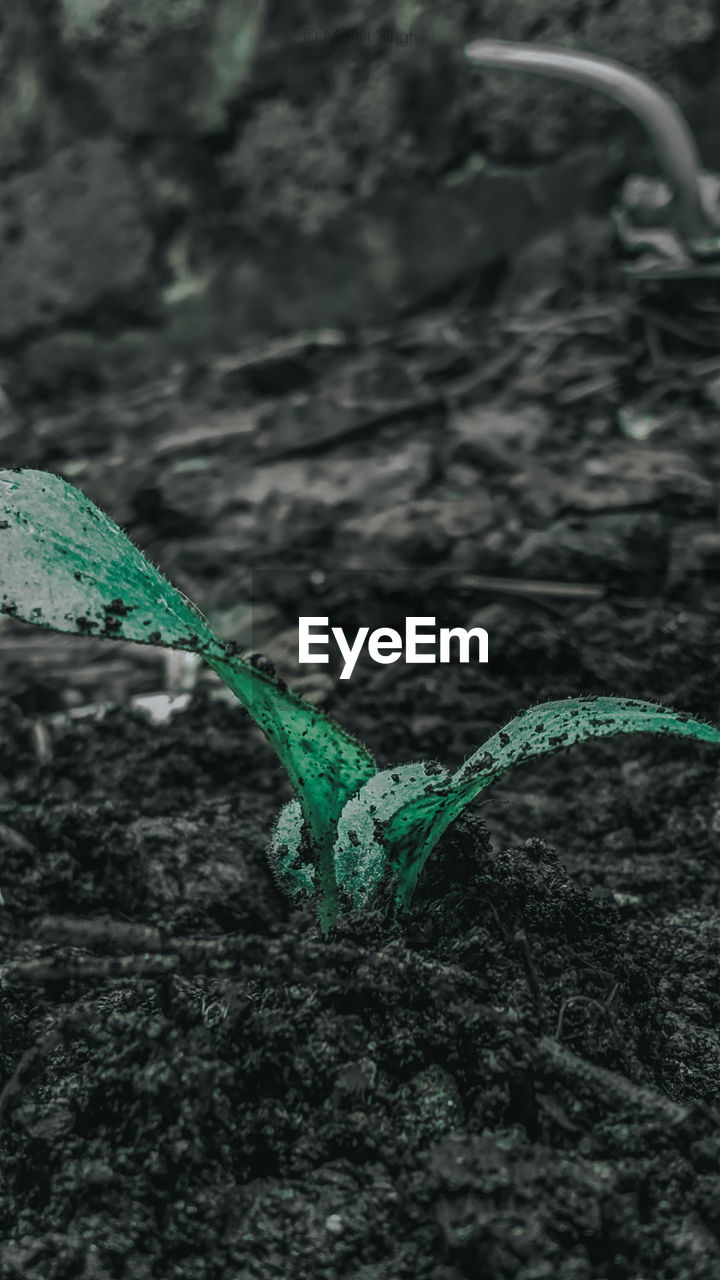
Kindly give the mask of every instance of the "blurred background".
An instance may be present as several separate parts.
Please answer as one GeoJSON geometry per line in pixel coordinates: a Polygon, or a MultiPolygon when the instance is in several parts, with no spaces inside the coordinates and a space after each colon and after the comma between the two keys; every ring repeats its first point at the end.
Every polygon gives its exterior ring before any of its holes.
{"type": "Polygon", "coordinates": [[[678,100],[696,131],[706,166],[720,168],[719,15],[714,0],[552,0],[339,1],[198,0],[4,0],[0,24],[0,359],[6,385],[15,398],[138,377],[174,355],[184,359],[237,347],[252,337],[314,328],[385,323],[455,289],[461,280],[487,297],[523,244],[579,212],[604,214],[627,170],[657,171],[648,140],[634,119],[602,96],[544,79],[472,68],[462,54],[465,43],[481,36],[551,43],[616,57],[658,79],[678,100]]]}

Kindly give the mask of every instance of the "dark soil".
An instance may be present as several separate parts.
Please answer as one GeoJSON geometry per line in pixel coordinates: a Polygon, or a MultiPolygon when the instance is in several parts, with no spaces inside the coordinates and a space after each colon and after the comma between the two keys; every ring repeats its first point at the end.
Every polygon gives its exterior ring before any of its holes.
{"type": "MultiPolygon", "coordinates": [[[[454,828],[427,867],[411,910],[395,924],[383,907],[345,917],[325,940],[311,910],[281,898],[263,856],[273,818],[288,793],[280,768],[245,715],[203,674],[186,709],[159,725],[129,703],[174,679],[157,650],[42,634],[6,619],[0,632],[0,865],[2,956],[0,995],[0,1273],[14,1280],[478,1280],[713,1280],[720,1275],[720,858],[720,773],[712,747],[645,737],[590,744],[519,770],[454,828]]],[[[645,296],[618,275],[607,238],[588,226],[542,242],[500,282],[492,307],[466,291],[386,332],[326,334],[170,370],[165,380],[126,394],[80,395],[6,414],[4,463],[61,471],[105,507],[220,627],[245,643],[252,601],[252,646],[372,747],[382,765],[428,756],[456,764],[520,708],[551,698],[599,692],[655,699],[719,722],[718,374],[717,302],[705,295],[645,296]],[[345,682],[335,667],[298,670],[293,660],[298,613],[327,614],[336,625],[393,624],[408,614],[435,615],[443,626],[482,619],[490,638],[489,666],[377,667],[367,661],[345,682]]]]}

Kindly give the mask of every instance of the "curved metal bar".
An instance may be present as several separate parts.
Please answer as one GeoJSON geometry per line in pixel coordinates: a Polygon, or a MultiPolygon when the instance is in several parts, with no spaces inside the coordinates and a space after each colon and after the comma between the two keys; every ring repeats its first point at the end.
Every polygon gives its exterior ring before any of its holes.
{"type": "Polygon", "coordinates": [[[647,77],[612,59],[559,47],[491,40],[478,40],[465,47],[466,56],[475,64],[493,68],[514,69],[564,80],[601,91],[632,112],[649,133],[665,176],[675,195],[678,228],[689,242],[717,235],[717,229],[704,208],[700,184],[701,166],[694,138],[687,123],[672,97],[647,77]]]}

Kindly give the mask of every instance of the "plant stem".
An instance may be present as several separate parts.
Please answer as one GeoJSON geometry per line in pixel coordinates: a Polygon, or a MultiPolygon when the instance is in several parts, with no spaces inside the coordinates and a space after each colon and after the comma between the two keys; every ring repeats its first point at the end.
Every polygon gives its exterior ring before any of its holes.
{"type": "Polygon", "coordinates": [[[678,228],[690,244],[718,233],[703,204],[700,181],[701,167],[693,134],[673,98],[646,76],[612,59],[558,47],[497,40],[478,40],[465,47],[466,56],[475,64],[494,68],[515,69],[561,79],[601,91],[632,112],[649,133],[665,176],[675,195],[678,228]]]}

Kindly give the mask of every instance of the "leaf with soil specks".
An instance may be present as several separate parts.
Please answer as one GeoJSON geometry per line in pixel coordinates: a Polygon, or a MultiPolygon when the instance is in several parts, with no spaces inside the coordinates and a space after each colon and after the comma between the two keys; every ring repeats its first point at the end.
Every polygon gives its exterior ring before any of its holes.
{"type": "MultiPolygon", "coordinates": [[[[643,701],[610,697],[598,697],[590,699],[568,699],[542,704],[523,712],[492,737],[446,781],[441,780],[439,786],[419,785],[416,796],[397,808],[384,827],[383,840],[386,855],[392,862],[399,880],[398,904],[407,907],[425,862],[445,830],[477,795],[516,766],[534,757],[547,755],[585,740],[622,734],[648,733],[681,736],[720,745],[720,729],[663,706],[643,701]]],[[[361,803],[367,783],[350,803],[361,803]]]]}
{"type": "MultiPolygon", "coordinates": [[[[386,873],[388,862],[383,834],[386,822],[408,801],[447,781],[448,771],[430,761],[396,766],[376,773],[346,802],[339,819],[334,849],[334,866],[337,885],[349,895],[354,907],[361,907],[370,901],[386,873]]],[[[315,887],[315,877],[312,864],[303,859],[304,848],[302,816],[297,800],[284,805],[276,821],[268,854],[278,885],[290,894],[312,893],[315,887]]]]}
{"type": "MultiPolygon", "coordinates": [[[[333,855],[336,885],[349,894],[353,907],[362,907],[372,899],[390,867],[397,877],[396,903],[400,909],[408,906],[425,862],[447,828],[484,789],[518,765],[588,739],[634,733],[669,734],[720,745],[720,729],[660,705],[632,699],[597,697],[548,702],[523,712],[491,738],[453,775],[434,762],[407,764],[383,770],[368,779],[346,803],[339,818],[333,855]]],[[[290,893],[311,892],[315,883],[312,865],[303,859],[303,826],[297,801],[283,808],[276,825],[270,852],[278,882],[290,893]]]]}
{"type": "Polygon", "coordinates": [[[340,817],[334,852],[337,884],[350,893],[354,905],[360,906],[367,902],[380,882],[390,859],[389,847],[386,841],[387,826],[395,814],[418,797],[435,791],[439,786],[447,784],[449,777],[447,770],[432,762],[420,762],[393,767],[378,773],[364,784],[357,794],[348,800],[340,817]]]}
{"type": "Polygon", "coordinates": [[[337,822],[346,800],[376,771],[370,751],[316,708],[288,690],[284,684],[230,652],[194,605],[174,588],[131,541],[92,501],[60,477],[40,470],[0,470],[0,613],[55,631],[122,639],[197,652],[208,662],[260,726],[282,762],[297,793],[315,849],[323,894],[320,920],[327,924],[336,914],[332,851],[337,822]]]}

